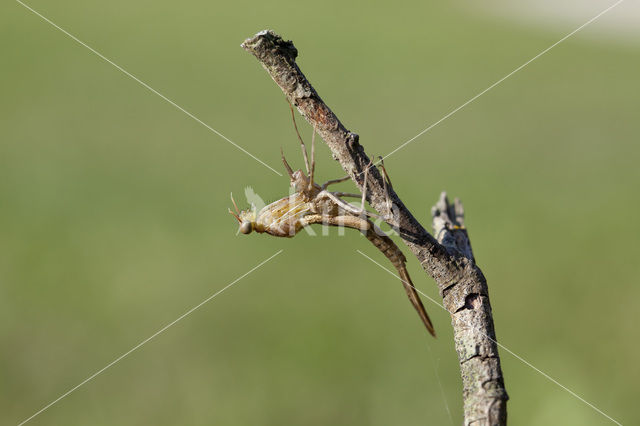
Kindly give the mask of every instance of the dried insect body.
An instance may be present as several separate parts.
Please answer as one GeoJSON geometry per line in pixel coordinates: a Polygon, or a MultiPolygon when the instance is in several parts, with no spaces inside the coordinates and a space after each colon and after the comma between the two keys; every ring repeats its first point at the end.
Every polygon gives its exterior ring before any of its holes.
{"type": "MultiPolygon", "coordinates": [[[[296,131],[301,145],[306,170],[306,174],[301,170],[293,171],[283,154],[282,160],[290,178],[293,193],[272,203],[257,211],[255,207],[241,212],[232,197],[235,212],[228,210],[239,221],[241,233],[248,234],[252,232],[265,233],[280,237],[293,237],[304,227],[315,224],[353,228],[361,231],[391,262],[397,270],[409,298],[430,334],[435,335],[435,331],[430,320],[406,269],[406,258],[396,244],[366,216],[375,216],[364,209],[365,193],[361,194],[327,191],[328,186],[348,180],[350,176],[328,181],[321,185],[314,182],[315,162],[315,128],[313,134],[311,148],[311,163],[308,158],[306,147],[296,127],[296,131]],[[357,208],[343,200],[344,197],[355,197],[361,199],[361,207],[357,208]]],[[[370,163],[364,170],[365,192],[369,168],[374,166],[370,163]]],[[[386,172],[382,174],[386,177],[386,172]]]]}

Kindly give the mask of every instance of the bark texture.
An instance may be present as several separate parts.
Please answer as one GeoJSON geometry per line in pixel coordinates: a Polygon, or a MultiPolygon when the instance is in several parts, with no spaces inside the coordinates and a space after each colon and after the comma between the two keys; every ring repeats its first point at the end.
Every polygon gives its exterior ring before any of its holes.
{"type": "Polygon", "coordinates": [[[507,396],[501,370],[486,280],[475,262],[466,230],[464,229],[462,204],[458,201],[451,206],[444,192],[432,210],[434,236],[427,232],[406,207],[391,186],[386,193],[381,174],[376,167],[371,167],[365,183],[363,171],[370,161],[359,141],[358,135],[346,129],[339,119],[323,101],[296,64],[297,50],[291,41],[286,41],[272,31],[262,31],[243,43],[242,47],[256,57],[288,99],[317,131],[332,151],[333,156],[361,190],[367,189],[367,201],[398,233],[420,262],[423,268],[437,283],[445,307],[451,315],[456,349],[459,358],[463,387],[465,425],[505,425],[507,396]],[[391,203],[386,203],[388,192],[391,203]]]}

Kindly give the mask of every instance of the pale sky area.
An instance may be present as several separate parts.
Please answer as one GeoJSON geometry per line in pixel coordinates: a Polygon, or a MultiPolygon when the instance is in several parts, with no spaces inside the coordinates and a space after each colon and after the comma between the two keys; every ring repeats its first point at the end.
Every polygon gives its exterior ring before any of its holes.
{"type": "MultiPolygon", "coordinates": [[[[615,3],[615,0],[489,0],[478,4],[474,7],[477,13],[482,13],[522,25],[526,25],[536,28],[544,28],[562,33],[569,33],[615,3]]],[[[595,38],[608,42],[640,45],[640,0],[625,0],[579,32],[576,36],[582,37],[595,38]]],[[[467,8],[472,3],[464,3],[467,8]]]]}

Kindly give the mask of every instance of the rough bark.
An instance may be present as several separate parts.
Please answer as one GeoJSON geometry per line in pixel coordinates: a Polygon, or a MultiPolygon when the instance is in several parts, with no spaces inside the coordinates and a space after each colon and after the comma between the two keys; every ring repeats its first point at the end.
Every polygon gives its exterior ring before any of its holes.
{"type": "Polygon", "coordinates": [[[506,425],[506,402],[508,397],[505,391],[486,280],[476,265],[468,234],[464,224],[464,210],[461,201],[456,198],[453,205],[449,203],[446,193],[442,192],[440,198],[432,210],[434,236],[452,255],[461,258],[466,270],[470,271],[469,275],[462,273],[463,278],[453,288],[445,289],[438,282],[444,305],[451,315],[455,346],[458,354],[463,385],[463,395],[465,418],[465,425],[506,425]]]}
{"type": "MultiPolygon", "coordinates": [[[[406,207],[392,188],[385,189],[381,175],[376,167],[370,167],[366,184],[368,202],[397,232],[419,261],[423,268],[437,283],[445,307],[451,315],[456,349],[458,354],[463,386],[465,425],[505,425],[507,396],[501,370],[486,280],[474,260],[467,234],[463,227],[462,203],[449,204],[444,193],[432,211],[435,238],[427,232],[406,207]],[[387,203],[387,191],[391,204],[387,203]]],[[[337,117],[322,100],[296,64],[297,50],[291,41],[285,41],[272,31],[262,31],[242,44],[243,48],[254,55],[281,89],[288,100],[318,132],[342,167],[362,191],[365,185],[363,170],[371,162],[359,141],[358,135],[347,130],[337,117]]]]}

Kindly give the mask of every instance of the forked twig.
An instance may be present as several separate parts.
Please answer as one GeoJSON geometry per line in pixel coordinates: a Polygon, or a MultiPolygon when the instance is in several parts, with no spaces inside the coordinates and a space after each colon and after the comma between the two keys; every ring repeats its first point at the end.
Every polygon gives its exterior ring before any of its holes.
{"type": "Polygon", "coordinates": [[[486,280],[471,254],[469,240],[462,224],[461,203],[451,206],[443,193],[433,212],[435,238],[424,229],[402,202],[391,185],[387,185],[376,167],[371,167],[365,181],[363,170],[372,163],[360,144],[358,135],[347,130],[336,116],[322,100],[296,64],[297,51],[292,42],[284,40],[272,31],[262,31],[242,44],[243,48],[255,56],[283,92],[287,99],[318,132],[342,167],[366,196],[370,204],[395,229],[420,262],[424,270],[436,281],[446,309],[450,313],[463,384],[465,425],[505,425],[507,396],[500,364],[486,280]],[[391,212],[387,205],[387,196],[394,208],[391,212]]]}

